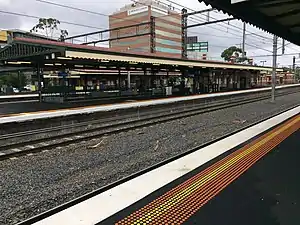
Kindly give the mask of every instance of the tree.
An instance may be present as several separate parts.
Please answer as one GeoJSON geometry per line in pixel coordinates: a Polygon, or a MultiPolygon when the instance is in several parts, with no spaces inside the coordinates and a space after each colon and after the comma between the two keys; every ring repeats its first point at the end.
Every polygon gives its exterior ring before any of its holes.
{"type": "Polygon", "coordinates": [[[62,41],[68,36],[68,31],[66,30],[61,30],[61,32],[59,40],[62,41]]]}
{"type": "Polygon", "coordinates": [[[0,86],[7,85],[5,86],[12,87],[20,89],[27,85],[27,79],[25,75],[21,72],[19,73],[12,73],[0,76],[0,86]]]}
{"type": "Polygon", "coordinates": [[[295,70],[295,76],[297,80],[300,80],[300,67],[296,67],[295,70]]]}
{"type": "Polygon", "coordinates": [[[60,37],[58,38],[62,40],[68,36],[68,31],[59,28],[60,22],[60,21],[54,18],[40,18],[38,22],[30,31],[31,32],[40,33],[44,35],[49,38],[54,38],[56,30],[58,32],[60,36],[60,37]]]}
{"type": "Polygon", "coordinates": [[[4,75],[0,74],[0,87],[2,87],[2,86],[7,84],[7,75],[4,75]]]}
{"type": "MultiPolygon", "coordinates": [[[[232,57],[233,55],[236,59],[235,62],[244,62],[248,60],[248,58],[246,57],[242,57],[242,49],[235,46],[232,46],[226,49],[222,52],[221,56],[224,60],[228,62],[232,61],[232,57]]],[[[246,56],[246,51],[245,54],[246,56]]]]}

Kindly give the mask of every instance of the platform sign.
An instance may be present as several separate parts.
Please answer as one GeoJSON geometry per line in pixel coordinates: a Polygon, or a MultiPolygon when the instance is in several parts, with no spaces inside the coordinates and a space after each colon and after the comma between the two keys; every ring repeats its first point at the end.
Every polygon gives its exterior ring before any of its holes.
{"type": "Polygon", "coordinates": [[[240,3],[245,2],[249,0],[231,0],[231,4],[232,4],[240,3]]]}
{"type": "Polygon", "coordinates": [[[208,52],[208,42],[196,42],[198,43],[187,44],[187,51],[200,52],[206,52],[204,53],[208,52]]]}
{"type": "Polygon", "coordinates": [[[135,8],[127,11],[128,15],[129,16],[137,14],[144,12],[147,12],[148,10],[148,6],[144,6],[144,7],[135,8]]]}

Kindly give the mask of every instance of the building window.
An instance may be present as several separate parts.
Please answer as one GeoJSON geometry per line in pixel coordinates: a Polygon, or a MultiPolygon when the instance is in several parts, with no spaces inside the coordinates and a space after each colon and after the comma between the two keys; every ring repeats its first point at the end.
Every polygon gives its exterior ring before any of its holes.
{"type": "MultiPolygon", "coordinates": [[[[176,18],[171,16],[166,16],[164,17],[163,18],[163,19],[168,21],[171,22],[178,24],[181,24],[181,20],[180,18],[176,18]]],[[[152,11],[152,16],[156,17],[160,17],[163,16],[159,13],[158,13],[152,11]]]]}
{"type": "Polygon", "coordinates": [[[182,38],[181,35],[169,32],[158,30],[156,30],[156,34],[164,36],[169,37],[180,39],[182,38]]]}
{"type": "Polygon", "coordinates": [[[110,24],[112,25],[114,24],[128,22],[134,24],[136,23],[135,20],[139,21],[140,18],[148,16],[149,13],[148,12],[144,12],[139,14],[131,16],[130,16],[120,19],[118,19],[118,16],[114,15],[110,16],[110,24]]]}
{"type": "Polygon", "coordinates": [[[124,39],[111,41],[111,44],[115,46],[130,46],[138,44],[143,44],[148,45],[149,43],[149,38],[147,37],[145,38],[141,38],[137,40],[133,41],[123,41],[127,39],[124,39]]]}
{"type": "Polygon", "coordinates": [[[168,40],[164,39],[156,38],[156,42],[161,44],[168,45],[172,46],[181,47],[181,43],[179,42],[168,40]]]}
{"type": "Polygon", "coordinates": [[[177,54],[181,54],[181,50],[173,49],[170,48],[156,47],[156,51],[168,53],[177,54]]]}
{"type": "Polygon", "coordinates": [[[156,26],[162,27],[167,29],[174,30],[176,32],[181,32],[182,28],[181,26],[176,26],[163,22],[157,21],[156,24],[156,26]]]}

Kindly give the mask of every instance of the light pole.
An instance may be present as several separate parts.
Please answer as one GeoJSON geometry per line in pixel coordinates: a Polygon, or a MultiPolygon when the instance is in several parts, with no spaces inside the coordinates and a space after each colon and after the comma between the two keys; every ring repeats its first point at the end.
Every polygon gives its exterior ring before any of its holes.
{"type": "Polygon", "coordinates": [[[245,58],[245,48],[246,34],[246,22],[244,22],[243,25],[243,36],[242,51],[242,57],[245,58]]]}
{"type": "Polygon", "coordinates": [[[273,66],[272,71],[272,87],[271,102],[275,102],[275,96],[276,80],[276,76],[277,60],[277,44],[278,38],[275,34],[273,37],[273,61],[272,68],[273,66]]]}
{"type": "Polygon", "coordinates": [[[264,67],[264,64],[268,61],[264,60],[263,61],[259,61],[263,64],[264,67]]]}

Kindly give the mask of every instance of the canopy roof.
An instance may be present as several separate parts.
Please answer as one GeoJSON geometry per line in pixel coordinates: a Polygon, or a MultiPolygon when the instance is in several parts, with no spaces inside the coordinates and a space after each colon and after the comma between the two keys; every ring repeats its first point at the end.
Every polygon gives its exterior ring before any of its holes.
{"type": "Polygon", "coordinates": [[[204,2],[211,5],[212,7],[222,11],[231,15],[246,22],[248,22],[268,32],[272,33],[289,41],[297,45],[300,45],[300,0],[246,0],[238,3],[232,4],[231,1],[233,0],[199,0],[199,2],[204,2]]]}
{"type": "Polygon", "coordinates": [[[105,48],[58,42],[46,40],[23,38],[18,37],[14,39],[11,44],[0,51],[0,60],[5,64],[13,65],[12,64],[33,66],[38,61],[42,62],[46,65],[51,66],[64,65],[71,69],[79,65],[92,65],[99,68],[106,67],[119,66],[120,64],[135,67],[144,68],[145,66],[153,68],[154,67],[183,68],[203,68],[224,69],[228,69],[266,71],[270,71],[273,69],[269,67],[262,67],[249,65],[235,64],[223,62],[202,60],[187,60],[179,58],[173,58],[150,54],[138,54],[119,52],[115,52],[105,48]]]}

